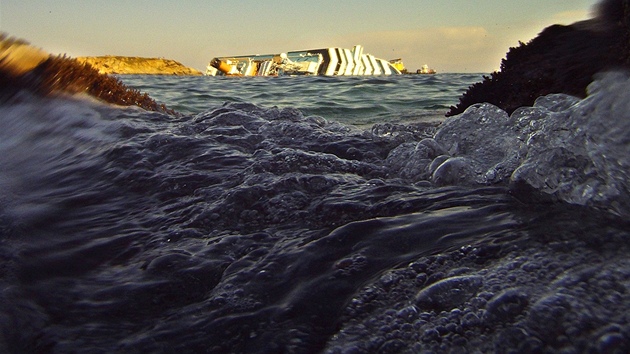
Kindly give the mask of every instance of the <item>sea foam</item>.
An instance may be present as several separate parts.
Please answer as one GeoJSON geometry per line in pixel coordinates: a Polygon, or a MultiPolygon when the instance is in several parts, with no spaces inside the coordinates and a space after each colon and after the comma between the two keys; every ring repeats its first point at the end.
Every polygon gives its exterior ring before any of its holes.
{"type": "MultiPolygon", "coordinates": [[[[588,89],[589,96],[582,100],[563,94],[554,94],[538,98],[533,107],[520,107],[509,117],[505,111],[487,103],[470,106],[464,113],[447,119],[438,130],[434,138],[447,154],[434,159],[425,167],[431,174],[431,180],[438,184],[462,184],[466,185],[485,184],[509,184],[517,195],[527,198],[525,194],[535,191],[549,198],[562,200],[570,203],[595,207],[623,216],[630,216],[630,179],[628,175],[630,163],[630,75],[624,72],[611,72],[598,75],[588,89]]],[[[422,142],[413,148],[417,151],[422,142]]]]}
{"type": "Polygon", "coordinates": [[[541,97],[533,107],[522,107],[510,116],[492,105],[480,104],[438,126],[382,123],[367,131],[335,122],[328,116],[306,116],[296,108],[267,108],[245,103],[224,104],[193,116],[176,117],[163,113],[89,103],[61,97],[29,97],[0,105],[0,202],[0,275],[1,352],[139,351],[162,352],[349,352],[420,352],[450,345],[504,353],[512,343],[522,343],[521,350],[539,351],[616,344],[614,325],[627,325],[627,225],[593,207],[624,216],[628,214],[628,74],[612,72],[598,77],[585,100],[563,95],[541,97]],[[560,202],[540,207],[538,196],[591,207],[579,207],[560,202]],[[517,202],[507,191],[533,203],[517,202]],[[583,332],[575,331],[576,325],[587,324],[583,332]],[[572,284],[586,279],[593,284],[572,284]]]}

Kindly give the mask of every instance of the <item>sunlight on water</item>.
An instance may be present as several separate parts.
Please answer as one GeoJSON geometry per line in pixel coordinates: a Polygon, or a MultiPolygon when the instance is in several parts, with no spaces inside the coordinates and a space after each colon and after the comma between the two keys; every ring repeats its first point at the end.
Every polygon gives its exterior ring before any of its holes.
{"type": "Polygon", "coordinates": [[[410,75],[376,78],[354,77],[250,77],[246,78],[230,77],[180,77],[158,76],[119,76],[125,84],[148,93],[157,100],[184,113],[195,114],[214,106],[222,105],[226,102],[245,102],[254,103],[266,107],[292,107],[300,109],[305,115],[318,115],[330,120],[360,126],[367,128],[373,124],[386,122],[397,123],[440,121],[450,106],[456,103],[459,96],[472,84],[480,80],[482,74],[440,74],[436,75],[410,75]]]}

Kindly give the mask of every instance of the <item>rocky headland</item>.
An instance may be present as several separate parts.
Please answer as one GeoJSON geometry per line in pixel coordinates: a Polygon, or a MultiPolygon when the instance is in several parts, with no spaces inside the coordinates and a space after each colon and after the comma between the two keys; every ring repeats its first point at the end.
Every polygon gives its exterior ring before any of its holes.
{"type": "Polygon", "coordinates": [[[59,94],[73,94],[84,93],[109,103],[125,106],[135,105],[147,110],[177,114],[165,106],[156,102],[146,94],[128,87],[115,77],[101,73],[93,67],[70,57],[52,55],[21,40],[9,37],[5,34],[0,33],[0,101],[6,100],[17,95],[21,92],[28,92],[42,96],[47,96],[59,94]]]}
{"type": "Polygon", "coordinates": [[[500,71],[484,76],[484,80],[471,86],[461,98],[459,104],[450,108],[447,116],[457,115],[473,104],[487,102],[495,105],[511,114],[517,108],[523,106],[531,106],[538,97],[553,93],[564,93],[582,98],[586,97],[586,88],[593,80],[593,76],[599,72],[613,69],[630,68],[630,0],[604,0],[597,5],[595,17],[589,20],[578,22],[568,26],[554,25],[545,29],[535,38],[529,42],[510,49],[500,67],[500,71]]]}
{"type": "Polygon", "coordinates": [[[97,69],[100,74],[132,74],[155,75],[203,75],[200,71],[186,66],[174,60],[169,59],[157,58],[129,57],[123,56],[100,56],[96,57],[76,57],[77,61],[87,64],[97,69]]]}

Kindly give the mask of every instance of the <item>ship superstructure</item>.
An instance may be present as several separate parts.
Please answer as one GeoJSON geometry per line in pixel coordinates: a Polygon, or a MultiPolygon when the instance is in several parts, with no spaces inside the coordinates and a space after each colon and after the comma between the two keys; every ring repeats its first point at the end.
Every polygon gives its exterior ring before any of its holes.
{"type": "Polygon", "coordinates": [[[219,57],[212,59],[207,68],[206,75],[252,76],[308,75],[339,76],[380,75],[398,75],[402,73],[389,61],[377,58],[370,54],[363,54],[363,46],[357,45],[350,49],[334,47],[318,49],[295,51],[277,54],[236,56],[232,57],[219,57]]]}

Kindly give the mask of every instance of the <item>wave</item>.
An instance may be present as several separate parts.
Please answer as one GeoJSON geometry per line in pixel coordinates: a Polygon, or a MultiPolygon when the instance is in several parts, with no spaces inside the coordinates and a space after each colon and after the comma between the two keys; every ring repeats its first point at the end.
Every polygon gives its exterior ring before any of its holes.
{"type": "Polygon", "coordinates": [[[501,352],[514,343],[524,350],[614,346],[621,331],[609,326],[624,321],[628,299],[627,282],[628,178],[628,98],[630,79],[627,73],[613,72],[598,76],[585,100],[559,94],[539,98],[533,107],[522,107],[511,115],[489,104],[477,105],[439,125],[378,123],[369,131],[305,113],[293,107],[267,108],[249,103],[230,103],[195,114],[178,116],[108,105],[78,97],[44,97],[22,94],[0,104],[0,185],[0,234],[2,338],[0,348],[9,352],[129,351],[288,352],[393,351],[468,347],[501,352]]]}
{"type": "Polygon", "coordinates": [[[630,205],[627,168],[629,121],[626,93],[630,84],[627,72],[613,72],[600,75],[588,88],[589,95],[584,101],[571,96],[559,94],[549,95],[537,99],[533,107],[522,107],[509,116],[503,111],[489,104],[475,105],[460,116],[445,121],[434,138],[449,154],[449,158],[434,171],[432,177],[436,183],[480,183],[484,184],[509,183],[514,193],[525,198],[533,191],[552,199],[557,199],[576,204],[592,206],[625,217],[629,215],[630,205]]]}

